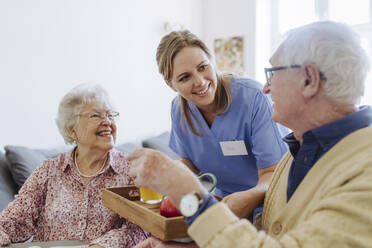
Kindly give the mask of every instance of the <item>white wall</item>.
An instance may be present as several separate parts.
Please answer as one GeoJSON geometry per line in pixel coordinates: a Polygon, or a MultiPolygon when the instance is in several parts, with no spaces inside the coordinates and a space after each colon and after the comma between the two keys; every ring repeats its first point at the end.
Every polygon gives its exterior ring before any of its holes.
{"type": "Polygon", "coordinates": [[[59,101],[66,92],[79,83],[90,82],[102,84],[108,91],[121,114],[119,125],[118,143],[134,141],[157,134],[170,128],[170,102],[175,94],[166,87],[157,71],[155,59],[156,48],[161,38],[165,33],[163,26],[166,21],[181,23],[201,37],[203,33],[203,2],[199,0],[176,1],[171,0],[9,0],[0,0],[0,111],[1,115],[0,128],[0,148],[10,144],[41,148],[64,145],[54,122],[59,101]]]}
{"type": "Polygon", "coordinates": [[[216,38],[225,38],[235,36],[244,36],[244,67],[246,75],[253,78],[255,77],[255,53],[256,17],[256,0],[205,0],[203,8],[204,8],[204,15],[203,19],[204,27],[204,39],[209,47],[213,50],[214,40],[216,38]]]}

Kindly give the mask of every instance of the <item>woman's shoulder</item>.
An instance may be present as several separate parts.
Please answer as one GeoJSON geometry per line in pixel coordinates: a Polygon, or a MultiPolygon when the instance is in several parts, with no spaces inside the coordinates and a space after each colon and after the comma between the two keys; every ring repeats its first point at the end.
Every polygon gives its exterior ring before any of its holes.
{"type": "Polygon", "coordinates": [[[265,98],[265,94],[262,92],[263,86],[263,85],[259,83],[259,82],[249,78],[243,77],[233,77],[231,82],[229,86],[229,90],[233,100],[236,99],[236,101],[240,101],[248,105],[252,104],[257,98],[265,98]]]}
{"type": "Polygon", "coordinates": [[[233,75],[230,86],[234,89],[236,89],[245,91],[262,92],[263,86],[262,84],[257,81],[246,77],[234,76],[233,75]]]}
{"type": "Polygon", "coordinates": [[[48,158],[43,161],[41,165],[46,166],[48,166],[53,165],[58,167],[62,166],[70,161],[74,161],[73,160],[72,156],[73,150],[72,148],[71,150],[63,152],[54,156],[48,158]]]}
{"type": "Polygon", "coordinates": [[[50,178],[54,176],[59,174],[58,171],[63,171],[67,166],[69,164],[73,163],[72,154],[73,150],[69,150],[71,151],[64,152],[58,155],[49,158],[44,160],[41,164],[37,166],[30,176],[32,176],[36,177],[42,181],[42,178],[50,178]]]}
{"type": "Polygon", "coordinates": [[[179,121],[181,117],[181,104],[180,97],[176,96],[172,101],[171,108],[171,114],[172,120],[177,121],[179,121]]]}
{"type": "Polygon", "coordinates": [[[177,109],[179,109],[180,105],[180,100],[178,96],[175,96],[173,99],[171,104],[172,110],[176,108],[177,109]]]}
{"type": "Polygon", "coordinates": [[[120,174],[127,173],[129,166],[128,160],[127,159],[125,153],[115,149],[116,148],[114,148],[109,151],[109,155],[110,157],[109,162],[112,168],[116,173],[120,174]]]}
{"type": "Polygon", "coordinates": [[[111,158],[116,161],[127,161],[125,153],[114,148],[109,151],[110,153],[111,158]]]}

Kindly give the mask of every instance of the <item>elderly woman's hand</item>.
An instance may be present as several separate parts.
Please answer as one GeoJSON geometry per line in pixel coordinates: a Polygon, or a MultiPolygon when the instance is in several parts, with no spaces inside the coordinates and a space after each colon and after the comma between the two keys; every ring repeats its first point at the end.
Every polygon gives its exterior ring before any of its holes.
{"type": "Polygon", "coordinates": [[[196,248],[198,247],[195,242],[189,243],[185,243],[167,242],[163,242],[160,240],[153,237],[150,237],[141,243],[135,246],[134,248],[196,248]]]}
{"type": "Polygon", "coordinates": [[[198,192],[202,195],[204,195],[204,189],[199,181],[186,165],[179,161],[173,160],[164,154],[158,151],[150,149],[137,149],[127,155],[127,159],[131,163],[130,174],[134,177],[135,185],[148,187],[158,192],[168,196],[170,200],[178,206],[180,200],[183,195],[192,192],[198,192]]]}

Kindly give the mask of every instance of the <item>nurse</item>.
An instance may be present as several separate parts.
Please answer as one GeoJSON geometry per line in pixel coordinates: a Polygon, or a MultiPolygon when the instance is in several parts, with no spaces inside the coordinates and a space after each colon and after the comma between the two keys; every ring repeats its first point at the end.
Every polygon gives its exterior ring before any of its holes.
{"type": "Polygon", "coordinates": [[[210,51],[200,39],[188,31],[176,31],[163,37],[158,47],[156,57],[159,71],[163,76],[167,85],[179,94],[172,102],[171,114],[172,126],[169,146],[181,157],[181,161],[197,174],[205,172],[210,172],[216,175],[218,184],[215,193],[220,195],[234,213],[241,218],[248,217],[261,204],[269,184],[276,165],[287,150],[286,146],[280,138],[285,135],[271,119],[272,111],[270,100],[262,92],[262,85],[253,80],[228,74],[224,75],[217,72],[210,51]]]}

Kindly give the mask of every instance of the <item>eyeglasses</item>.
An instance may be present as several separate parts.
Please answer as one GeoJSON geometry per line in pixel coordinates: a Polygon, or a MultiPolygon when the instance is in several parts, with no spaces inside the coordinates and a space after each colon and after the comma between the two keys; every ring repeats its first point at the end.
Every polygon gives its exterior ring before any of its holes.
{"type": "Polygon", "coordinates": [[[293,68],[300,68],[303,66],[299,65],[292,65],[288,66],[281,66],[269,68],[264,68],[265,72],[267,85],[270,86],[271,84],[272,77],[274,76],[274,71],[283,70],[293,68]]]}
{"type": "MultiPolygon", "coordinates": [[[[272,77],[274,76],[274,71],[282,70],[287,69],[296,68],[300,68],[303,66],[296,64],[295,65],[285,66],[281,66],[269,68],[264,68],[265,72],[266,80],[267,85],[270,86],[271,84],[272,77]]],[[[324,74],[320,71],[319,70],[319,75],[321,80],[326,81],[327,79],[324,74]]]]}
{"type": "Polygon", "coordinates": [[[87,112],[79,114],[79,116],[84,116],[90,121],[95,122],[99,122],[105,119],[107,119],[113,122],[115,122],[119,116],[119,112],[111,111],[109,111],[104,113],[96,112],[87,112]]]}

